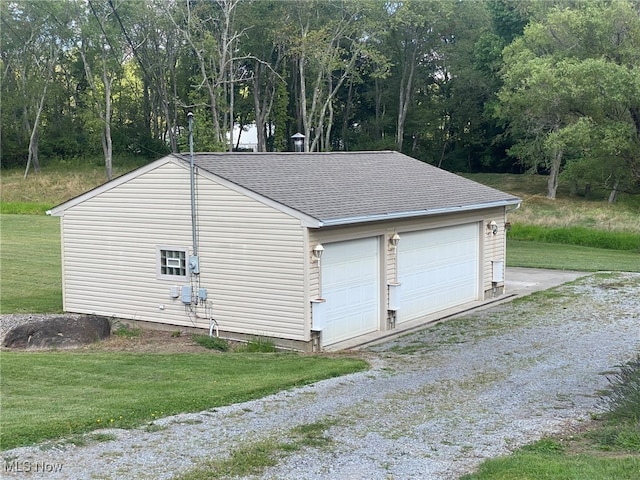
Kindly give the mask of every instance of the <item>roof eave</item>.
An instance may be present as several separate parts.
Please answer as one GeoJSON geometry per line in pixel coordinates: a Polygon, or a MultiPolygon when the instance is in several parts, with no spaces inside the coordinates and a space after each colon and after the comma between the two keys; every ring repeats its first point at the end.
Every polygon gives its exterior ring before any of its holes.
{"type": "Polygon", "coordinates": [[[319,227],[325,227],[356,224],[367,222],[402,219],[416,217],[438,215],[461,212],[509,206],[510,205],[519,205],[522,199],[516,198],[504,200],[493,202],[467,205],[452,207],[447,207],[424,210],[420,210],[369,215],[353,217],[337,218],[322,221],[319,227]]]}

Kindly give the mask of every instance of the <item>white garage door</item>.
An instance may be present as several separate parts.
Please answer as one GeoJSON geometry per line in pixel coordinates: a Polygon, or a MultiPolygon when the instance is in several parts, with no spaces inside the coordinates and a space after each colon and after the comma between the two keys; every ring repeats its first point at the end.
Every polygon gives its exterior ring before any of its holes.
{"type": "Polygon", "coordinates": [[[472,301],[476,300],[478,295],[479,251],[478,225],[475,223],[456,226],[402,234],[398,249],[398,280],[400,284],[400,307],[398,313],[398,322],[403,322],[472,301]]]}
{"type": "Polygon", "coordinates": [[[322,344],[327,345],[378,330],[379,326],[379,281],[378,238],[368,238],[359,240],[332,243],[324,245],[325,249],[322,259],[322,296],[327,300],[323,306],[324,326],[322,330],[322,344]]]}

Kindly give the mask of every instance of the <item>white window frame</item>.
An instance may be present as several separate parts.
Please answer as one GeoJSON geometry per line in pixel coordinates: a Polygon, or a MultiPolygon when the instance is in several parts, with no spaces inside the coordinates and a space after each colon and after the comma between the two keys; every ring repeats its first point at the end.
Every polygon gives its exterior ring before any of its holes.
{"type": "Polygon", "coordinates": [[[174,281],[187,279],[189,275],[188,261],[189,257],[188,248],[184,247],[170,246],[156,246],[156,277],[160,280],[170,280],[174,281]],[[163,252],[173,252],[181,254],[181,256],[175,257],[173,256],[168,258],[165,256],[165,262],[163,265],[163,252]],[[168,273],[162,271],[166,268],[178,269],[184,271],[184,274],[168,273]],[[177,260],[182,264],[178,266],[168,266],[166,260],[177,260]]]}

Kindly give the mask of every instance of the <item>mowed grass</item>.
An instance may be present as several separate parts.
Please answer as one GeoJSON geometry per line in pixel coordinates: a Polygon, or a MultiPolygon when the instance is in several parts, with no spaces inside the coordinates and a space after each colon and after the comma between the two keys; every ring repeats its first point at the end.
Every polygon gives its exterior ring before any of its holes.
{"type": "Polygon", "coordinates": [[[6,352],[2,354],[2,375],[0,381],[2,396],[2,415],[0,421],[0,446],[3,450],[46,440],[67,437],[105,427],[127,428],[148,424],[161,417],[184,412],[197,412],[261,397],[284,389],[366,369],[366,361],[350,357],[329,357],[289,353],[269,354],[234,353],[162,354],[55,352],[6,352]]]}
{"type": "Polygon", "coordinates": [[[640,476],[640,456],[621,456],[617,458],[601,457],[590,455],[565,455],[561,453],[555,453],[537,452],[529,450],[521,450],[510,456],[487,461],[482,464],[477,473],[463,476],[460,480],[610,480],[638,480],[640,476]]]}
{"type": "MultiPolygon", "coordinates": [[[[3,351],[2,356],[0,386],[2,401],[2,415],[0,421],[0,448],[4,449],[74,435],[108,426],[128,428],[151,422],[156,418],[182,412],[193,412],[257,398],[284,389],[368,368],[366,362],[351,358],[330,358],[292,354],[258,354],[244,353],[222,354],[175,354],[171,355],[115,353],[49,352],[32,353],[3,351]]],[[[19,215],[0,215],[1,250],[0,301],[1,313],[61,312],[62,307],[59,219],[45,216],[19,215]]]]}
{"type": "Polygon", "coordinates": [[[0,313],[23,313],[62,312],[62,292],[60,236],[60,218],[30,215],[0,215],[0,313]]]}
{"type": "Polygon", "coordinates": [[[602,249],[574,245],[543,243],[538,242],[507,239],[507,267],[514,267],[543,268],[549,269],[570,270],[590,272],[601,271],[615,271],[640,272],[640,252],[602,249]]]}

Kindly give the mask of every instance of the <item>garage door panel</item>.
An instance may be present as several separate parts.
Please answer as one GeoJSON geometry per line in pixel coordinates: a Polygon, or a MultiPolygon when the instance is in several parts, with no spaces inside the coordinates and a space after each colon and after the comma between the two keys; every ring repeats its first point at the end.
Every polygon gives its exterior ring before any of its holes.
{"type": "Polygon", "coordinates": [[[403,234],[398,249],[398,278],[400,285],[400,308],[398,314],[398,322],[407,321],[458,305],[475,300],[478,294],[479,242],[477,223],[403,234]]]}
{"type": "Polygon", "coordinates": [[[327,345],[377,330],[379,326],[379,259],[377,238],[364,239],[326,244],[321,266],[322,270],[322,293],[326,300],[325,311],[325,323],[322,333],[323,344],[327,345]]]}

